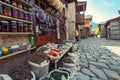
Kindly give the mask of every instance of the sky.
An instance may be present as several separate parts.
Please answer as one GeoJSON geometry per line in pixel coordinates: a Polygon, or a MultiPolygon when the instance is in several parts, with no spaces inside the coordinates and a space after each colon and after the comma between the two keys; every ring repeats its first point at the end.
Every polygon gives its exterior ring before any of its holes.
{"type": "Polygon", "coordinates": [[[92,15],[93,16],[93,20],[91,21],[98,23],[105,22],[110,19],[115,18],[119,16],[120,16],[118,13],[118,10],[120,10],[120,5],[119,7],[120,3],[120,0],[77,0],[80,1],[87,1],[87,6],[86,10],[85,15],[92,15]]]}

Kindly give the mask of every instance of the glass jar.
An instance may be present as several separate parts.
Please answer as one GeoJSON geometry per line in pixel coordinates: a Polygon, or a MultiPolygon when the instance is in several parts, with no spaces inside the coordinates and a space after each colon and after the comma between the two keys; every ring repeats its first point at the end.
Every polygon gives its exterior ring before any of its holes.
{"type": "Polygon", "coordinates": [[[4,2],[10,4],[10,0],[4,0],[4,2]]]}
{"type": "Polygon", "coordinates": [[[11,8],[8,6],[3,6],[3,15],[7,16],[11,16],[11,8]]]}
{"type": "Polygon", "coordinates": [[[0,32],[2,32],[2,22],[0,20],[0,32]]]}
{"type": "Polygon", "coordinates": [[[18,31],[19,32],[23,32],[23,22],[18,22],[18,27],[17,25],[18,31]]]}
{"type": "Polygon", "coordinates": [[[33,31],[32,26],[30,23],[28,26],[28,31],[31,32],[33,31]]]}
{"type": "Polygon", "coordinates": [[[28,8],[27,7],[23,5],[23,10],[28,11],[28,8]]]}
{"type": "Polygon", "coordinates": [[[2,15],[2,4],[0,4],[0,15],[2,15]]]}
{"type": "Polygon", "coordinates": [[[33,20],[33,15],[31,14],[28,15],[28,20],[31,21],[33,20]]]}
{"type": "Polygon", "coordinates": [[[18,8],[22,9],[22,4],[18,3],[18,8]]]}
{"type": "Polygon", "coordinates": [[[27,20],[28,22],[28,14],[26,13],[24,13],[24,20],[27,20]]]}
{"type": "Polygon", "coordinates": [[[12,9],[12,17],[17,18],[18,18],[18,10],[13,8],[12,9]]]}
{"type": "Polygon", "coordinates": [[[9,32],[10,31],[9,28],[9,22],[7,21],[1,21],[2,25],[2,32],[9,32]]]}
{"type": "Polygon", "coordinates": [[[17,6],[17,2],[14,0],[12,0],[11,3],[12,4],[10,5],[17,6]]]}
{"type": "Polygon", "coordinates": [[[19,10],[18,13],[18,18],[20,19],[24,19],[24,16],[23,11],[19,10]]]}
{"type": "Polygon", "coordinates": [[[17,21],[11,21],[11,31],[13,32],[17,32],[17,21]]]}
{"type": "Polygon", "coordinates": [[[28,32],[28,24],[23,24],[24,28],[23,26],[23,31],[26,32],[28,32]]]}

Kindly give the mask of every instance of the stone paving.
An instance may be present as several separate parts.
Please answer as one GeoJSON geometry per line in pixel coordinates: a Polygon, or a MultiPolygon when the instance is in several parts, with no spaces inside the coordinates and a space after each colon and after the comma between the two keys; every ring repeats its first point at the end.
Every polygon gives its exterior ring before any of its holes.
{"type": "Polygon", "coordinates": [[[112,40],[97,38],[87,38],[89,39],[84,39],[79,42],[78,45],[78,54],[79,56],[77,62],[77,73],[76,80],[120,80],[120,41],[118,40],[112,40]]]}

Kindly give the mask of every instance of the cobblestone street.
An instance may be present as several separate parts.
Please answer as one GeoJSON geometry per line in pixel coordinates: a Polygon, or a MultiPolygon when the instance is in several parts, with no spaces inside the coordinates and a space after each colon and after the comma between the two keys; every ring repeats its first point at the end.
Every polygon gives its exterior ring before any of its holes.
{"type": "Polygon", "coordinates": [[[90,38],[82,40],[78,43],[79,53],[79,57],[77,63],[77,69],[78,75],[76,76],[77,78],[77,80],[120,80],[120,41],[114,40],[103,39],[97,38],[90,38]]]}

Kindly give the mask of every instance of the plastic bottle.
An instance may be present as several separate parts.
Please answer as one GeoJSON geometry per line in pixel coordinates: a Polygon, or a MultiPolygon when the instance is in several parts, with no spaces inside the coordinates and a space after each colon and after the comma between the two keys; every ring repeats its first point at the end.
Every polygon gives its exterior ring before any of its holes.
{"type": "Polygon", "coordinates": [[[33,35],[30,37],[30,41],[31,47],[34,47],[35,45],[35,39],[33,35]]]}

